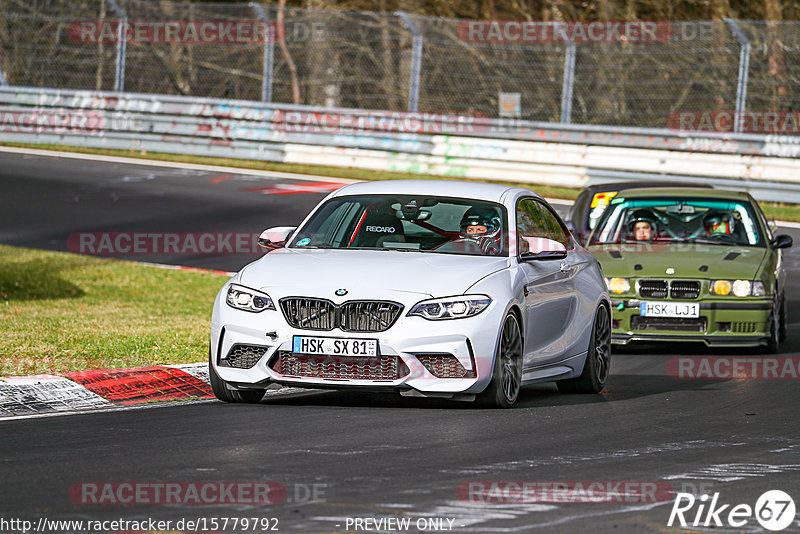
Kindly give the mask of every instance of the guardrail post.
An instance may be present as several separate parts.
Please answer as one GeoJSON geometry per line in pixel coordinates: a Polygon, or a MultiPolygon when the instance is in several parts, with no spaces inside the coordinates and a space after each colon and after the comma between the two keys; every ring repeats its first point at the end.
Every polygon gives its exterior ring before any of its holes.
{"type": "Polygon", "coordinates": [[[408,30],[412,33],[413,38],[412,45],[412,59],[409,91],[408,104],[408,111],[415,112],[418,110],[418,105],[420,86],[421,66],[423,47],[423,34],[407,13],[403,11],[398,11],[394,14],[399,17],[408,30]]]}
{"type": "Polygon", "coordinates": [[[114,90],[120,92],[124,92],[125,68],[127,38],[127,17],[125,13],[115,0],[107,0],[109,5],[120,20],[117,30],[116,72],[114,90]]]}
{"type": "Polygon", "coordinates": [[[274,59],[274,44],[275,40],[281,32],[275,27],[270,25],[269,19],[261,5],[255,2],[248,3],[259,19],[266,24],[266,40],[264,44],[263,57],[261,96],[262,102],[271,102],[272,98],[272,83],[274,59]]]}
{"type": "Polygon", "coordinates": [[[566,46],[564,65],[564,70],[562,88],[561,110],[560,123],[571,123],[571,113],[573,97],[575,68],[576,60],[576,45],[572,42],[568,42],[566,46]]]}
{"type": "Polygon", "coordinates": [[[725,18],[724,20],[741,45],[740,52],[737,89],[734,130],[737,133],[742,132],[745,120],[747,91],[749,72],[749,66],[751,51],[751,43],[735,19],[729,18],[725,18]]]}

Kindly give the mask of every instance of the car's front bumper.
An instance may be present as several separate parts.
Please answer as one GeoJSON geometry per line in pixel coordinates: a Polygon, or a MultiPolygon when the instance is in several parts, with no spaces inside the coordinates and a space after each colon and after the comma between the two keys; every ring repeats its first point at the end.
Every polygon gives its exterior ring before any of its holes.
{"type": "Polygon", "coordinates": [[[367,390],[392,389],[407,393],[444,397],[476,394],[484,389],[491,377],[499,330],[506,310],[495,302],[477,316],[464,319],[433,321],[406,315],[411,305],[410,300],[393,326],[384,332],[354,333],[340,330],[318,331],[292,328],[279,310],[251,313],[233,309],[218,299],[214,307],[211,332],[211,361],[218,376],[232,386],[242,389],[262,389],[271,384],[311,388],[355,388],[367,390]],[[333,337],[351,339],[377,339],[379,358],[363,357],[338,358],[326,356],[309,356],[292,354],[293,336],[333,337]],[[439,377],[423,364],[420,355],[452,355],[467,373],[465,377],[455,378],[439,377]],[[265,352],[248,369],[231,366],[227,359],[235,345],[260,347],[265,352]],[[382,374],[388,369],[400,371],[382,374]]]}
{"type": "MultiPolygon", "coordinates": [[[[698,302],[700,315],[697,320],[673,321],[652,321],[646,324],[638,318],[642,299],[630,298],[616,298],[612,300],[613,314],[612,343],[624,345],[633,342],[702,342],[709,346],[734,347],[758,346],[766,344],[769,336],[772,317],[772,300],[768,298],[749,298],[738,300],[724,299],[713,299],[679,302],[698,302]]],[[[663,300],[647,299],[648,302],[671,302],[663,300]]]]}

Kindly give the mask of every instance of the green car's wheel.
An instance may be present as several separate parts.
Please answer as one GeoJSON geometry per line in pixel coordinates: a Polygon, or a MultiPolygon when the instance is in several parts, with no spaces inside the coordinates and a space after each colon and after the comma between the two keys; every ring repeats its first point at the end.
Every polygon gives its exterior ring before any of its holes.
{"type": "Polygon", "coordinates": [[[786,336],[785,313],[785,300],[783,296],[776,296],[773,306],[770,323],[769,336],[764,351],[769,354],[774,354],[778,352],[780,343],[786,336]]]}
{"type": "Polygon", "coordinates": [[[787,337],[787,312],[786,305],[785,294],[782,294],[780,301],[781,319],[779,327],[779,342],[785,342],[787,337]]]}

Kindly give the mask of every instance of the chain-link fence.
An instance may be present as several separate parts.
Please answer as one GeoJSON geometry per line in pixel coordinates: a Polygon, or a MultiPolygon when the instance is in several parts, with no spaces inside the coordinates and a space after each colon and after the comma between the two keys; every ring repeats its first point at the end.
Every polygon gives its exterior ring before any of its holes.
{"type": "Polygon", "coordinates": [[[226,4],[129,0],[3,0],[0,4],[0,84],[170,94],[351,108],[469,113],[495,117],[502,115],[542,121],[656,127],[666,127],[674,113],[715,111],[800,112],[800,22],[711,21],[658,23],[658,35],[652,40],[521,37],[509,31],[508,22],[478,21],[484,33],[470,34],[470,21],[391,13],[326,11],[288,8],[282,13],[273,5],[251,2],[226,4]]]}

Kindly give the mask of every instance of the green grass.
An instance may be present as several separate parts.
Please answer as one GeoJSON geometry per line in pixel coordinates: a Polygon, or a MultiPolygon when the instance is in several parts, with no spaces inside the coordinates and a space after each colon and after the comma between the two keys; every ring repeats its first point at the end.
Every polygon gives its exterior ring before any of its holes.
{"type": "Polygon", "coordinates": [[[226,280],[226,276],[209,273],[167,270],[129,262],[63,253],[34,250],[0,245],[0,336],[4,340],[0,349],[0,376],[63,372],[88,369],[134,367],[154,365],[199,362],[207,358],[211,311],[215,295],[226,280]]]}

